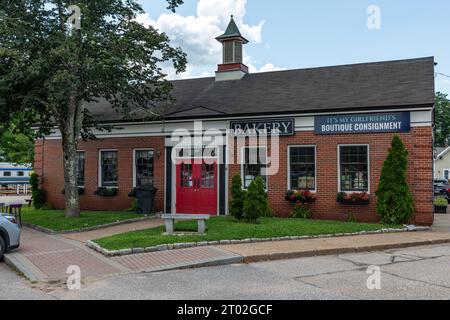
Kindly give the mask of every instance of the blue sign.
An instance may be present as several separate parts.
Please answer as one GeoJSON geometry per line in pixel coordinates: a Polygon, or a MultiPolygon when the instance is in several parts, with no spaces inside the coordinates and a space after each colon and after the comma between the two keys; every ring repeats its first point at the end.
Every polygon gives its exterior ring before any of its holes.
{"type": "Polygon", "coordinates": [[[385,113],[363,114],[342,115],[324,116],[315,116],[315,133],[321,135],[341,134],[364,133],[386,133],[409,132],[411,128],[410,112],[398,112],[394,113],[385,113]]]}

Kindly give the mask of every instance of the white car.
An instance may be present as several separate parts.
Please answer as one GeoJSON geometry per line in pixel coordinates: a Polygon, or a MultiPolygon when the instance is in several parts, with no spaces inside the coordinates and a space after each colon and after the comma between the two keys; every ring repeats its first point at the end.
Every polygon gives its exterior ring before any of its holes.
{"type": "Polygon", "coordinates": [[[15,217],[8,214],[4,214],[0,213],[0,261],[2,261],[5,252],[18,248],[20,245],[20,239],[21,229],[15,217]]]}

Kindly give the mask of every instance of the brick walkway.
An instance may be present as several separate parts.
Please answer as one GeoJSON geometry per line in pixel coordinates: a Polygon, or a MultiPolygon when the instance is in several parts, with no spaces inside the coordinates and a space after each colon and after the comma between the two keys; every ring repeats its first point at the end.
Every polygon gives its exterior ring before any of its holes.
{"type": "Polygon", "coordinates": [[[142,230],[148,229],[164,225],[164,221],[160,219],[151,219],[143,221],[115,226],[100,229],[91,231],[77,233],[67,234],[63,236],[70,239],[77,240],[83,242],[87,242],[88,240],[92,240],[119,234],[133,231],[142,230]]]}
{"type": "Polygon", "coordinates": [[[35,281],[65,280],[68,276],[66,272],[69,266],[79,266],[81,271],[82,279],[100,278],[122,273],[137,272],[151,272],[198,266],[242,262],[242,257],[218,248],[210,247],[200,247],[170,251],[147,253],[129,256],[108,258],[86,247],[84,243],[57,235],[50,235],[25,228],[23,230],[20,248],[6,255],[5,261],[10,265],[18,269],[29,279],[35,281]]]}
{"type": "Polygon", "coordinates": [[[106,258],[101,255],[86,248],[82,243],[59,236],[48,235],[31,229],[24,228],[22,233],[21,244],[20,248],[7,255],[10,260],[18,261],[24,270],[20,270],[33,280],[59,280],[67,278],[66,272],[68,267],[74,265],[80,267],[83,278],[97,277],[125,272],[129,270],[127,268],[106,258]],[[28,271],[30,275],[26,274],[28,271]]]}
{"type": "Polygon", "coordinates": [[[243,261],[242,257],[235,255],[220,248],[214,247],[195,247],[197,248],[192,248],[168,251],[138,254],[111,258],[115,261],[133,270],[138,271],[152,272],[157,271],[183,268],[184,267],[200,266],[205,265],[214,265],[215,262],[220,263],[226,262],[231,263],[238,263],[243,261]]]}

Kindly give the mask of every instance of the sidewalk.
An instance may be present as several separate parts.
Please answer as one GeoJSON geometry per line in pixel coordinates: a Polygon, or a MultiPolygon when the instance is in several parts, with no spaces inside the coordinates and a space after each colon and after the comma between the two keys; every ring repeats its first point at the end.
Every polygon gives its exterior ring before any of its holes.
{"type": "Polygon", "coordinates": [[[88,242],[86,241],[97,239],[114,235],[128,232],[148,229],[153,228],[164,225],[164,221],[160,219],[149,219],[147,220],[114,226],[95,230],[84,232],[74,233],[61,235],[64,237],[82,242],[88,242]]]}
{"type": "Polygon", "coordinates": [[[90,249],[81,242],[56,235],[50,235],[24,228],[21,248],[5,256],[5,262],[22,272],[29,279],[33,281],[64,281],[68,276],[65,272],[70,265],[80,266],[83,281],[102,278],[118,274],[138,272],[156,272],[177,269],[252,262],[344,253],[382,250],[435,244],[450,243],[450,232],[437,232],[433,231],[421,232],[382,234],[286,241],[266,242],[217,246],[198,247],[168,251],[155,252],[108,258],[90,249]]]}
{"type": "Polygon", "coordinates": [[[24,227],[22,235],[21,247],[5,256],[5,263],[23,273],[28,280],[45,282],[52,281],[65,281],[69,275],[65,272],[69,266],[80,266],[82,280],[87,281],[120,274],[135,272],[152,272],[184,268],[236,263],[242,262],[242,257],[219,248],[209,247],[202,247],[173,251],[146,253],[126,257],[108,258],[88,248],[84,243],[58,235],[50,235],[24,227]]]}
{"type": "Polygon", "coordinates": [[[258,243],[227,245],[221,246],[222,249],[229,251],[242,256],[245,263],[249,263],[261,261],[286,259],[315,256],[356,252],[377,251],[398,248],[447,243],[450,243],[450,232],[428,232],[411,232],[380,234],[343,237],[300,240],[271,242],[265,243],[258,243]]]}

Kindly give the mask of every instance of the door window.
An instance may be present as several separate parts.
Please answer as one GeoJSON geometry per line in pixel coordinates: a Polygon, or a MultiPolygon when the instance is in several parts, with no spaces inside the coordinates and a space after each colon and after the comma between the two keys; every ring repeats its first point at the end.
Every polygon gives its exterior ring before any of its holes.
{"type": "Polygon", "coordinates": [[[191,164],[187,164],[183,163],[182,165],[181,163],[181,180],[180,178],[181,183],[180,187],[193,187],[193,165],[191,164]]]}
{"type": "Polygon", "coordinates": [[[202,166],[201,175],[201,187],[207,189],[214,189],[215,175],[215,166],[211,164],[205,164],[205,162],[202,166]]]}

